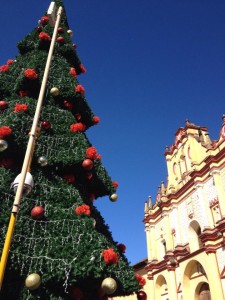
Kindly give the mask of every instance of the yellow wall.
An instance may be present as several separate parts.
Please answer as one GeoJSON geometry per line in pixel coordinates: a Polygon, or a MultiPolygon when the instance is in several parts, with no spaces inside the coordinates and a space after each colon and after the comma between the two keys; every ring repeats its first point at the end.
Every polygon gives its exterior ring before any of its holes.
{"type": "MultiPolygon", "coordinates": [[[[147,283],[143,288],[147,295],[147,300],[198,300],[202,290],[211,294],[211,300],[223,300],[225,293],[225,279],[221,279],[221,275],[225,276],[225,254],[223,250],[225,246],[224,238],[225,232],[225,135],[221,134],[225,131],[225,118],[224,116],[218,141],[211,141],[206,126],[197,126],[187,120],[184,127],[179,128],[176,133],[174,143],[166,149],[165,154],[168,172],[166,185],[162,182],[161,187],[158,191],[157,198],[153,206],[151,200],[144,207],[144,220],[146,235],[148,257],[145,264],[140,270],[140,264],[136,264],[136,271],[146,278],[147,283]]],[[[113,298],[118,299],[137,299],[136,294],[128,297],[113,298]]]]}

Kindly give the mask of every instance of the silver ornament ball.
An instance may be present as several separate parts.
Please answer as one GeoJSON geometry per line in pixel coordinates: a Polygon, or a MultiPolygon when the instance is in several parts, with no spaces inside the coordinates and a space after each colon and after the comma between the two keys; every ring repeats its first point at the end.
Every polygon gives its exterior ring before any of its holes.
{"type": "Polygon", "coordinates": [[[4,140],[0,139],[0,152],[1,152],[7,149],[8,147],[8,143],[4,140]]]}
{"type": "Polygon", "coordinates": [[[44,156],[42,156],[38,158],[38,163],[42,166],[46,166],[48,163],[48,161],[46,157],[44,156]]]}
{"type": "Polygon", "coordinates": [[[117,194],[113,193],[115,194],[110,195],[110,199],[112,202],[116,202],[118,198],[117,194]]]}
{"type": "Polygon", "coordinates": [[[73,34],[72,30],[67,30],[68,35],[70,36],[74,35],[73,34]]]}

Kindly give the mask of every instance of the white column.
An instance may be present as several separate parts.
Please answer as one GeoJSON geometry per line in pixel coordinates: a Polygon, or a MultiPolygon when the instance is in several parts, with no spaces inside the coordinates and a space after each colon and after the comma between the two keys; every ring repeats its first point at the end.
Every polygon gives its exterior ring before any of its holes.
{"type": "Polygon", "coordinates": [[[147,247],[147,251],[148,261],[152,260],[152,252],[151,237],[151,232],[149,223],[146,223],[145,226],[146,237],[147,247]]]}
{"type": "Polygon", "coordinates": [[[218,198],[220,206],[221,212],[222,217],[225,216],[225,200],[224,202],[225,196],[225,191],[223,186],[224,184],[221,177],[219,170],[214,170],[210,173],[214,176],[213,177],[216,189],[218,194],[218,198]]]}

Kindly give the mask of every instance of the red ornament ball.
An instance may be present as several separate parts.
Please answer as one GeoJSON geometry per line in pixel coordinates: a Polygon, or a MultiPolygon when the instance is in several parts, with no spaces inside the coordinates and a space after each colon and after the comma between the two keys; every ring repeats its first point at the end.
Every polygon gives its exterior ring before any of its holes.
{"type": "Polygon", "coordinates": [[[82,167],[86,170],[90,170],[93,168],[93,164],[94,165],[92,160],[90,159],[85,159],[82,163],[82,167]]]}
{"type": "Polygon", "coordinates": [[[37,26],[36,28],[38,32],[42,32],[42,27],[41,26],[37,26]]]}
{"type": "Polygon", "coordinates": [[[67,108],[68,110],[72,110],[73,108],[73,104],[70,102],[66,100],[64,100],[64,103],[63,101],[65,108],[67,108]]]}
{"type": "Polygon", "coordinates": [[[59,32],[57,33],[63,33],[63,31],[64,31],[62,27],[58,27],[57,31],[59,32]]]}
{"type": "Polygon", "coordinates": [[[43,207],[41,206],[35,206],[31,211],[31,217],[36,220],[40,220],[44,215],[45,212],[43,207]]]}
{"type": "Polygon", "coordinates": [[[40,21],[40,22],[42,25],[46,25],[49,21],[49,18],[47,16],[43,16],[40,21]]]}
{"type": "Polygon", "coordinates": [[[64,43],[65,39],[64,41],[64,38],[61,36],[57,38],[57,42],[62,43],[64,43]]]}
{"type": "Polygon", "coordinates": [[[50,129],[51,127],[51,123],[48,121],[42,121],[41,123],[41,127],[46,130],[50,129]]]}
{"type": "Polygon", "coordinates": [[[8,107],[8,103],[6,101],[2,100],[0,102],[0,109],[1,111],[7,108],[8,107]]]}
{"type": "Polygon", "coordinates": [[[137,294],[137,299],[140,300],[147,300],[147,294],[143,291],[139,291],[137,294]]]}

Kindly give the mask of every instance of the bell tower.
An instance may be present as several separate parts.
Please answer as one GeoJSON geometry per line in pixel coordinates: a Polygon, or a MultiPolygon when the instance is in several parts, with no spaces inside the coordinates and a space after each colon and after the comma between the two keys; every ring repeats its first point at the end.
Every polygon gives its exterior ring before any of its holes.
{"type": "Polygon", "coordinates": [[[208,156],[210,151],[213,147],[206,127],[198,126],[192,123],[188,120],[185,121],[186,126],[179,128],[175,134],[175,138],[174,142],[170,147],[166,147],[166,150],[164,154],[166,158],[167,167],[168,171],[168,178],[167,187],[167,191],[173,193],[183,186],[190,178],[191,173],[196,170],[197,170],[203,160],[208,156]]]}

